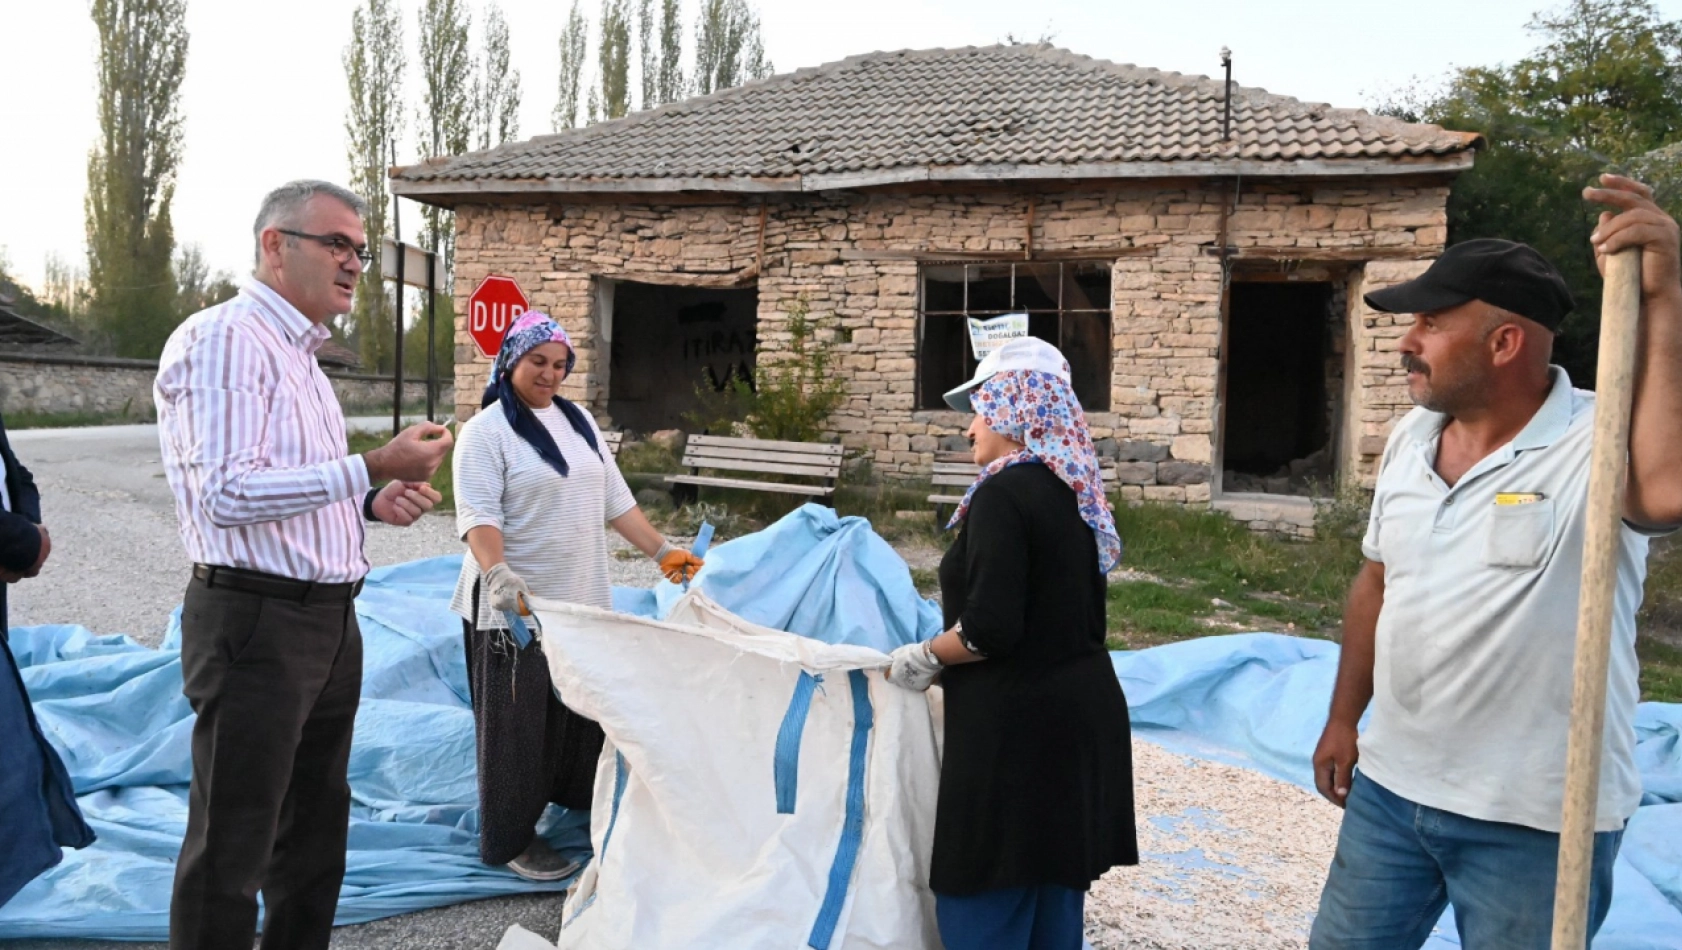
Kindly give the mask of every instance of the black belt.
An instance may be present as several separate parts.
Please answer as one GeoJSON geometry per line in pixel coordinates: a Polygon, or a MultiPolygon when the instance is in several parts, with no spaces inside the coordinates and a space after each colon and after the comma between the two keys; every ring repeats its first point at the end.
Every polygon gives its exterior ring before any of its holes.
{"type": "Polygon", "coordinates": [[[222,588],[313,605],[342,605],[351,601],[359,594],[363,586],[363,581],[331,583],[305,581],[259,571],[215,565],[194,564],[193,577],[211,588],[222,588]]]}

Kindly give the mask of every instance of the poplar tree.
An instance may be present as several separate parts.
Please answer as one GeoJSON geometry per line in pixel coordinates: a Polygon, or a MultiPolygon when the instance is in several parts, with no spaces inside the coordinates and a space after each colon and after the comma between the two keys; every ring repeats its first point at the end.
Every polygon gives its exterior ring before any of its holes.
{"type": "Polygon", "coordinates": [[[349,328],[355,336],[364,366],[372,373],[388,368],[394,340],[394,308],[388,300],[378,251],[388,233],[391,200],[388,193],[388,168],[395,163],[395,146],[403,125],[402,94],[403,46],[400,12],[394,0],[368,0],[352,14],[352,37],[342,56],[351,100],[345,123],[352,189],[369,204],[364,224],[370,247],[376,250],[373,262],[363,271],[349,328]]]}
{"type": "Polygon", "coordinates": [[[508,25],[500,9],[494,2],[489,8],[485,19],[482,43],[483,56],[473,90],[476,148],[481,149],[493,148],[518,136],[518,111],[521,101],[520,73],[510,66],[508,25]]]}
{"type": "Polygon", "coordinates": [[[598,45],[598,83],[595,100],[599,113],[592,115],[592,120],[598,118],[610,120],[622,117],[630,111],[629,65],[630,61],[630,19],[629,0],[602,0],[601,33],[598,45]]]}
{"type": "Polygon", "coordinates": [[[586,19],[579,6],[581,0],[574,0],[567,21],[559,40],[560,62],[557,104],[553,112],[553,127],[557,132],[578,125],[582,68],[587,54],[588,26],[586,19]]]}
{"type": "Polygon", "coordinates": [[[702,0],[696,28],[696,53],[695,94],[705,95],[772,74],[771,64],[765,57],[758,16],[745,0],[702,0]]]}
{"type": "Polygon", "coordinates": [[[656,104],[662,104],[679,100],[684,97],[684,79],[682,65],[682,28],[680,0],[662,0],[662,8],[659,35],[660,57],[656,90],[656,104]]]}
{"type": "Polygon", "coordinates": [[[89,308],[92,320],[119,355],[154,359],[182,315],[176,311],[176,290],[171,263],[174,246],[171,206],[183,145],[183,120],[179,102],[188,48],[185,0],[93,0],[90,10],[98,35],[98,138],[88,157],[85,214],[89,308]]]}

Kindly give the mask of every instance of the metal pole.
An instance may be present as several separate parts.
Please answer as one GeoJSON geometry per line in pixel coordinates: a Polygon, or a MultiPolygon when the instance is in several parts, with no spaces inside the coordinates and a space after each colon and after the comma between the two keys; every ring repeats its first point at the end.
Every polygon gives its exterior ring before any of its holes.
{"type": "Polygon", "coordinates": [[[1232,66],[1230,49],[1223,46],[1221,50],[1221,60],[1225,70],[1224,95],[1223,130],[1222,141],[1230,141],[1231,95],[1231,78],[1232,66]]]}
{"type": "Polygon", "coordinates": [[[436,283],[437,257],[435,252],[429,251],[427,255],[427,285],[429,291],[427,313],[427,378],[426,412],[429,423],[435,421],[436,377],[435,347],[436,283]]]}
{"type": "Polygon", "coordinates": [[[1610,641],[1613,614],[1637,354],[1641,284],[1641,249],[1633,248],[1613,254],[1606,262],[1597,370],[1596,399],[1576,641],[1552,937],[1552,950],[1583,950],[1587,941],[1587,912],[1593,857],[1593,838],[1599,786],[1610,641]]]}
{"type": "Polygon", "coordinates": [[[403,361],[404,357],[403,342],[403,323],[405,266],[407,246],[397,241],[396,303],[395,326],[396,336],[395,343],[393,423],[393,437],[401,431],[401,417],[403,397],[403,361]]]}

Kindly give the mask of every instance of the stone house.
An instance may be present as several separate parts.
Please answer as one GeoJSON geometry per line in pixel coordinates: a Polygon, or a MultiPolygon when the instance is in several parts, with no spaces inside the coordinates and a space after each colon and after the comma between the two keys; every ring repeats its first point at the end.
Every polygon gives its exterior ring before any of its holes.
{"type": "Polygon", "coordinates": [[[1119,459],[1125,497],[1194,503],[1259,500],[1249,493],[1300,494],[1333,478],[1369,481],[1390,423],[1410,406],[1393,345],[1404,329],[1360,304],[1364,292],[1415,276],[1443,249],[1450,183],[1472,163],[1478,136],[1275,96],[1217,81],[1096,60],[1040,44],[866,54],[583,128],[393,170],[395,193],[456,211],[457,417],[472,414],[489,367],[468,336],[466,299],[486,275],[508,275],[573,335],[579,358],[568,392],[607,423],[640,431],[679,425],[697,386],[786,353],[788,312],[802,305],[832,334],[851,397],[832,422],[840,441],[867,454],[877,472],[915,478],[968,419],[943,407],[939,395],[973,370],[964,318],[1028,311],[1031,331],[1063,347],[1094,432],[1119,459]]]}

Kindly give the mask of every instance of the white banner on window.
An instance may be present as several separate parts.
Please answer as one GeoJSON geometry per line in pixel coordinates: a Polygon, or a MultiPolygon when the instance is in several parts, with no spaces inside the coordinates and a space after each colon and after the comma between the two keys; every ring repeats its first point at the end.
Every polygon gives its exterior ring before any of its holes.
{"type": "Polygon", "coordinates": [[[1029,316],[1025,313],[1012,313],[989,319],[967,318],[973,353],[977,361],[983,360],[1007,340],[1027,337],[1029,333],[1029,316]]]}

